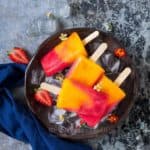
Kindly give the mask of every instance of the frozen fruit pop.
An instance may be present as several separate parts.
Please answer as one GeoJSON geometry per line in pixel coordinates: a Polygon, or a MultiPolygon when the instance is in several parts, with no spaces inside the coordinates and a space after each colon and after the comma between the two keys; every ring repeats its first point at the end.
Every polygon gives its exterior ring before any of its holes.
{"type": "Polygon", "coordinates": [[[55,93],[53,94],[57,94],[59,93],[57,101],[57,108],[64,109],[65,109],[72,112],[76,112],[80,118],[82,118],[88,125],[92,127],[106,114],[108,105],[107,102],[107,98],[108,98],[106,93],[100,92],[95,91],[94,89],[90,87],[79,83],[80,82],[72,81],[66,78],[63,82],[61,90],[57,87],[46,83],[42,83],[40,87],[41,89],[45,89],[49,91],[55,93]],[[69,93],[68,91],[69,88],[69,93]]]}
{"type": "Polygon", "coordinates": [[[78,111],[82,106],[86,106],[86,108],[92,108],[94,104],[94,103],[101,104],[100,98],[104,99],[107,96],[101,92],[102,93],[100,93],[96,91],[92,88],[83,84],[78,83],[80,82],[72,81],[70,80],[66,78],[67,79],[64,79],[61,90],[57,87],[57,89],[55,86],[44,83],[42,83],[40,87],[43,89],[47,89],[49,91],[53,90],[53,93],[58,94],[59,91],[59,93],[57,101],[57,107],[72,111],[78,111]],[[55,88],[55,93],[54,90],[54,86],[55,88]],[[68,91],[69,88],[69,93],[68,91]]]}
{"type": "MultiPolygon", "coordinates": [[[[119,101],[124,98],[125,94],[119,87],[123,82],[129,75],[131,73],[131,69],[127,67],[121,72],[117,78],[114,83],[106,77],[104,75],[103,79],[104,87],[100,92],[95,91],[87,86],[80,84],[77,82],[72,82],[67,79],[64,80],[70,81],[67,83],[66,81],[65,85],[63,84],[61,92],[59,93],[60,89],[59,88],[52,85],[50,85],[46,83],[42,83],[41,86],[42,89],[45,89],[56,94],[57,94],[61,95],[57,99],[60,100],[58,104],[60,108],[68,109],[68,110],[77,112],[77,113],[89,126],[93,127],[109,112],[110,112],[119,101]],[[114,94],[111,92],[110,88],[114,89],[115,88],[114,94]],[[115,97],[116,96],[113,96],[118,94],[119,92],[119,96],[115,97]],[[114,100],[110,99],[111,95],[114,100]],[[109,84],[108,85],[108,86],[105,85],[109,84]],[[68,91],[69,88],[69,93],[68,91]],[[87,99],[88,101],[85,100],[87,99]]],[[[101,86],[103,86],[102,83],[101,86]]]]}
{"type": "Polygon", "coordinates": [[[88,125],[92,127],[96,125],[99,121],[111,111],[113,110],[114,106],[116,106],[125,96],[125,95],[124,91],[119,88],[119,87],[122,83],[129,75],[131,73],[131,69],[127,67],[122,71],[114,82],[113,82],[108,78],[105,76],[103,76],[101,80],[100,80],[98,84],[99,84],[97,88],[98,92],[100,89],[100,93],[106,93],[107,97],[106,99],[105,97],[105,101],[103,100],[100,101],[101,105],[99,105],[96,103],[94,104],[97,104],[92,107],[94,108],[86,108],[86,105],[82,107],[81,108],[78,112],[78,114],[88,125]]]}
{"type": "Polygon", "coordinates": [[[59,44],[56,46],[41,59],[41,64],[43,68],[43,69],[47,76],[50,76],[64,69],[72,64],[80,55],[87,56],[87,54],[86,50],[84,46],[85,45],[89,42],[96,38],[99,34],[99,32],[97,31],[95,31],[87,37],[82,41],[81,40],[79,36],[76,32],[74,32],[69,36],[67,40],[63,41],[59,44]]]}
{"type": "Polygon", "coordinates": [[[106,43],[102,43],[95,51],[91,57],[90,58],[90,59],[87,58],[83,56],[80,56],[73,64],[71,68],[67,74],[67,78],[69,78],[69,79],[77,81],[85,85],[92,86],[95,84],[98,79],[102,77],[105,71],[104,70],[102,67],[95,63],[100,56],[104,53],[107,48],[107,44],[106,43]]]}

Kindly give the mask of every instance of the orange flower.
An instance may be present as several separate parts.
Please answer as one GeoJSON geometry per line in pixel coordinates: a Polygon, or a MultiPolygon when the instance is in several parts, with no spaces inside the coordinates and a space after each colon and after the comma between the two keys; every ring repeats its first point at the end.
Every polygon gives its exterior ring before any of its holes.
{"type": "Polygon", "coordinates": [[[116,48],[118,49],[115,49],[114,53],[116,57],[117,57],[121,58],[126,56],[126,52],[125,49],[121,48],[116,48]]]}
{"type": "Polygon", "coordinates": [[[119,119],[120,118],[116,115],[112,114],[108,116],[107,120],[111,123],[117,123],[119,119]]]}

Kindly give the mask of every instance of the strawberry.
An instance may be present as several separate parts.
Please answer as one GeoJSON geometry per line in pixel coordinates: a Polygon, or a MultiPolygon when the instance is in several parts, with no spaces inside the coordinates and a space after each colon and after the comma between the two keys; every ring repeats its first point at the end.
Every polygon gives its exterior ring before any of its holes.
{"type": "Polygon", "coordinates": [[[52,104],[52,99],[48,91],[42,89],[39,89],[35,92],[34,96],[35,100],[42,104],[46,106],[51,106],[52,104]]]}
{"type": "Polygon", "coordinates": [[[29,63],[29,59],[27,55],[27,54],[24,49],[18,47],[14,47],[12,50],[12,51],[9,52],[8,55],[10,59],[14,62],[24,64],[28,64],[29,63]]]}

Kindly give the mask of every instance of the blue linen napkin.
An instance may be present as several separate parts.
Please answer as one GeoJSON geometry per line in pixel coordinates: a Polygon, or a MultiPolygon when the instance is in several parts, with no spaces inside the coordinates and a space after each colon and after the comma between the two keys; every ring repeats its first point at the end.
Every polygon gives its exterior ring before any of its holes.
{"type": "Polygon", "coordinates": [[[59,138],[54,135],[53,135],[46,131],[46,129],[42,127],[31,112],[23,105],[14,99],[12,92],[12,89],[18,86],[19,86],[23,85],[24,81],[24,74],[26,67],[26,65],[16,64],[12,63],[10,64],[0,64],[0,131],[5,133],[10,136],[23,141],[31,144],[33,149],[34,150],[90,150],[92,149],[88,146],[80,143],[67,141],[59,138]]]}

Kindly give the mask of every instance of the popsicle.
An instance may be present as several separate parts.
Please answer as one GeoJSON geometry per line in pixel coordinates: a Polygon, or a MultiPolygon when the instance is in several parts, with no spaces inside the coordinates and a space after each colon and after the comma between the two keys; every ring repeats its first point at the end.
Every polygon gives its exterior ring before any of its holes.
{"type": "Polygon", "coordinates": [[[46,83],[42,83],[40,87],[56,94],[60,93],[59,94],[57,102],[58,107],[66,109],[70,111],[72,111],[76,112],[79,116],[81,118],[91,127],[93,127],[109,112],[114,108],[114,106],[118,104],[125,96],[125,94],[119,87],[123,82],[129,75],[131,73],[131,69],[127,67],[121,72],[117,78],[114,83],[109,79],[105,76],[104,75],[102,79],[100,92],[96,91],[88,86],[83,85],[78,82],[67,79],[64,80],[61,91],[60,92],[60,88],[50,85],[46,83]],[[114,92],[112,92],[113,90],[114,88],[114,92]],[[68,91],[69,88],[69,93],[68,91]]]}
{"type": "Polygon", "coordinates": [[[61,90],[57,87],[56,86],[45,83],[42,83],[40,87],[40,88],[45,89],[52,92],[56,94],[57,92],[57,94],[59,93],[57,101],[57,106],[58,108],[62,108],[71,111],[73,111],[78,112],[81,107],[86,105],[86,108],[91,108],[95,105],[94,103],[100,104],[102,100],[106,99],[107,95],[105,93],[101,92],[101,93],[96,91],[92,88],[83,84],[80,84],[79,82],[71,80],[66,78],[67,79],[64,79],[61,90]],[[69,89],[69,93],[68,91],[69,89]]]}
{"type": "Polygon", "coordinates": [[[92,86],[95,84],[98,79],[102,77],[105,71],[104,70],[102,67],[95,63],[98,59],[105,51],[107,49],[107,45],[106,43],[102,43],[96,50],[90,58],[90,59],[87,58],[83,56],[80,56],[73,64],[71,68],[67,74],[67,76],[66,76],[68,79],[77,81],[85,85],[92,86]]]}
{"type": "Polygon", "coordinates": [[[85,45],[94,39],[100,34],[98,33],[100,32],[96,31],[92,33],[82,41],[81,40],[78,34],[79,33],[74,32],[69,36],[67,40],[63,41],[59,44],[56,46],[42,58],[40,62],[41,62],[42,67],[44,71],[47,76],[50,76],[70,66],[80,55],[87,56],[87,54],[86,50],[84,46],[85,45]]]}
{"type": "Polygon", "coordinates": [[[111,81],[108,77],[104,76],[102,78],[98,83],[98,87],[100,88],[96,89],[99,91],[100,89],[100,93],[106,93],[107,95],[107,100],[105,99],[107,101],[101,101],[104,103],[100,106],[95,103],[94,107],[90,108],[91,109],[86,108],[86,105],[83,106],[78,112],[79,117],[83,119],[88,125],[92,127],[96,125],[103,117],[113,110],[113,109],[125,96],[126,95],[123,90],[122,91],[119,87],[123,82],[129,75],[131,73],[131,69],[127,67],[121,72],[114,82],[111,81]]]}

